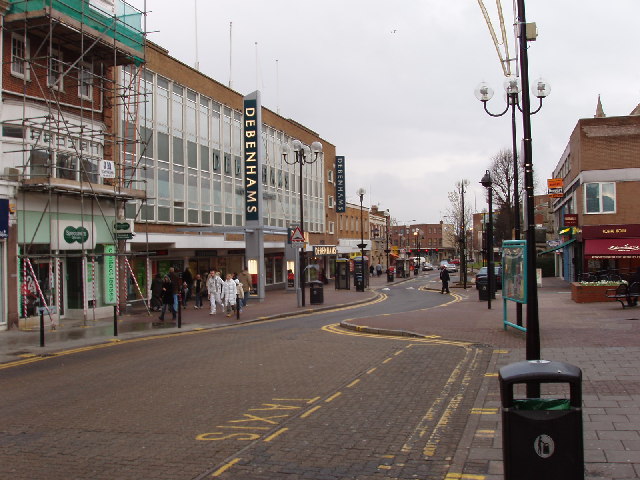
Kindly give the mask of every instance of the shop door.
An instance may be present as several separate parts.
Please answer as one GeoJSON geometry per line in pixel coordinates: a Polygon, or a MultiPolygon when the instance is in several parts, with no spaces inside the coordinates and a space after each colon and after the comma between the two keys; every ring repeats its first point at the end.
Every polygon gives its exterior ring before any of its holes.
{"type": "Polygon", "coordinates": [[[67,261],[66,278],[66,282],[68,294],[67,301],[67,305],[69,309],[83,309],[83,288],[82,265],[82,258],[68,258],[67,261]]]}

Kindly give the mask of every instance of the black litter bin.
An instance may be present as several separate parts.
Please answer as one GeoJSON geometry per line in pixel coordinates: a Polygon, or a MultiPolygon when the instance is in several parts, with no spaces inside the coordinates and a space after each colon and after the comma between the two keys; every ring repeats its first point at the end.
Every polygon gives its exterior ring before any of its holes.
{"type": "Polygon", "coordinates": [[[499,377],[502,409],[504,480],[584,480],[584,462],[582,421],[581,370],[576,366],[562,362],[537,360],[517,362],[500,368],[499,377]],[[569,398],[537,398],[514,399],[514,384],[569,384],[569,398]]]}
{"type": "MultiPolygon", "coordinates": [[[[479,301],[489,301],[489,285],[488,278],[485,276],[477,279],[476,284],[477,282],[477,286],[479,297],[479,301]]],[[[494,287],[491,292],[491,298],[495,300],[495,281],[494,283],[494,287]]]]}
{"type": "Polygon", "coordinates": [[[324,303],[323,292],[323,286],[324,286],[322,281],[317,280],[309,283],[310,287],[310,304],[315,305],[322,304],[324,303]]]}
{"type": "Polygon", "coordinates": [[[387,270],[387,281],[389,282],[393,282],[394,280],[394,274],[393,270],[389,270],[391,269],[387,270]]]}

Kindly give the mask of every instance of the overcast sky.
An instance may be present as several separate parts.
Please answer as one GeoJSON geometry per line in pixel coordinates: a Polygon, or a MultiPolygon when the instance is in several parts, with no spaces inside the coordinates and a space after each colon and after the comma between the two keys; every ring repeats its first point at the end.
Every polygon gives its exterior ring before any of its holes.
{"type": "MultiPolygon", "coordinates": [[[[348,201],[357,202],[357,188],[367,189],[366,204],[377,204],[401,222],[438,223],[448,206],[447,194],[459,179],[468,179],[471,183],[467,200],[479,211],[486,207],[480,180],[492,156],[503,148],[511,148],[510,113],[501,118],[488,117],[473,92],[480,81],[490,82],[496,93],[488,108],[501,112],[505,105],[502,69],[477,0],[197,0],[198,58],[201,72],[211,77],[244,95],[259,88],[265,107],[300,122],[337,147],[337,154],[346,156],[348,201]],[[230,21],[233,37],[230,73],[230,21]]],[[[537,22],[538,40],[529,44],[530,83],[543,76],[553,88],[541,111],[532,118],[534,170],[540,186],[546,188],[546,181],[563,152],[577,120],[594,116],[599,93],[607,116],[628,115],[640,101],[640,62],[638,58],[637,22],[640,17],[640,0],[527,0],[527,22],[537,22]]],[[[146,0],[148,38],[169,50],[170,55],[191,66],[196,63],[195,0],[146,0]]],[[[507,0],[502,3],[511,53],[516,49],[513,37],[513,4],[507,0]]],[[[499,26],[494,0],[486,0],[496,30],[499,26]]],[[[145,0],[132,0],[132,5],[144,9],[145,0]]],[[[523,130],[518,116],[518,139],[523,130]]]]}

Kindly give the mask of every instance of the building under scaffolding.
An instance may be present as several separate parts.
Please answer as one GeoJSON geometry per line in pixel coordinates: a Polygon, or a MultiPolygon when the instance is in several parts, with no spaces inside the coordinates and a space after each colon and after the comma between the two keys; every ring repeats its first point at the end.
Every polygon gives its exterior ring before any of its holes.
{"type": "Polygon", "coordinates": [[[137,153],[144,149],[139,146],[140,111],[144,104],[144,93],[139,89],[145,62],[145,13],[119,0],[12,0],[0,2],[3,14],[2,121],[0,184],[0,219],[4,208],[8,210],[9,226],[4,236],[0,220],[0,328],[10,328],[44,313],[48,324],[54,327],[61,318],[82,318],[86,321],[109,315],[126,301],[128,284],[134,277],[125,250],[125,241],[133,235],[133,222],[124,221],[125,204],[132,201],[144,202],[146,195],[144,184],[136,182],[137,153]],[[121,74],[125,65],[128,75],[121,74]]]}

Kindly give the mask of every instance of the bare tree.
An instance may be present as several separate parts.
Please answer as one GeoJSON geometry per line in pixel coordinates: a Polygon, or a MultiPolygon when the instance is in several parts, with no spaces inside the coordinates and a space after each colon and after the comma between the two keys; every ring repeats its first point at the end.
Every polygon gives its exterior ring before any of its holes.
{"type": "Polygon", "coordinates": [[[460,249],[464,232],[463,227],[466,231],[467,235],[466,239],[468,245],[468,235],[469,229],[473,224],[473,212],[471,202],[465,200],[464,209],[464,213],[462,207],[462,194],[461,185],[457,185],[455,191],[448,192],[449,204],[446,210],[446,215],[450,228],[445,227],[443,233],[448,243],[456,246],[461,255],[460,249]]]}
{"type": "MultiPolygon", "coordinates": [[[[495,155],[491,159],[490,171],[493,182],[493,190],[496,216],[496,220],[494,228],[495,240],[499,242],[505,239],[511,239],[513,230],[515,225],[515,199],[514,194],[515,188],[515,181],[513,155],[512,150],[502,149],[495,155]]],[[[524,168],[518,160],[518,191],[520,199],[520,210],[522,210],[524,168]]]]}

